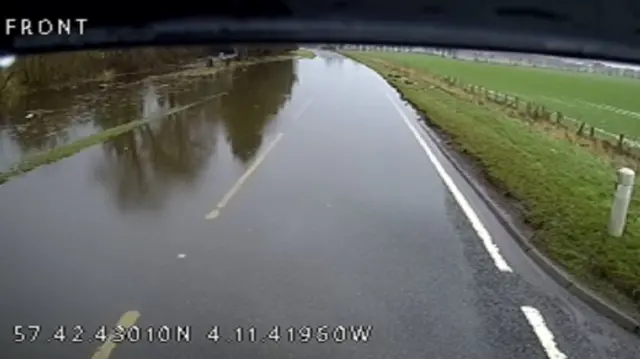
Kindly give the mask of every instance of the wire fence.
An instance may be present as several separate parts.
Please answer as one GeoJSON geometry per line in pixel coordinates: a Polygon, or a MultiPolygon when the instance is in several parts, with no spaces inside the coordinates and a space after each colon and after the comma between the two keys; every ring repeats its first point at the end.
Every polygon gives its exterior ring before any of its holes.
{"type": "Polygon", "coordinates": [[[477,98],[481,98],[498,105],[512,109],[532,120],[543,120],[570,131],[574,132],[576,136],[595,141],[602,141],[605,148],[614,150],[618,154],[622,154],[640,162],[640,141],[623,134],[615,134],[587,123],[587,122],[574,118],[566,116],[560,111],[555,111],[543,105],[530,100],[515,95],[503,93],[477,85],[465,83],[454,77],[431,74],[429,75],[448,85],[461,90],[477,98]]]}
{"type": "MultiPolygon", "coordinates": [[[[512,94],[503,93],[478,85],[466,83],[453,76],[444,76],[429,71],[419,70],[423,74],[436,81],[427,81],[431,87],[435,86],[450,94],[455,95],[451,89],[461,90],[475,98],[477,102],[487,101],[516,112],[519,118],[527,120],[546,123],[563,130],[566,138],[574,141],[579,140],[581,146],[589,142],[611,158],[616,165],[625,165],[633,167],[636,171],[640,171],[640,141],[624,134],[615,134],[589,124],[584,121],[566,116],[560,111],[553,110],[535,101],[512,94]]],[[[410,83],[422,77],[417,75],[414,70],[400,68],[380,59],[375,59],[374,61],[392,71],[389,76],[398,79],[402,78],[410,83]]]]}

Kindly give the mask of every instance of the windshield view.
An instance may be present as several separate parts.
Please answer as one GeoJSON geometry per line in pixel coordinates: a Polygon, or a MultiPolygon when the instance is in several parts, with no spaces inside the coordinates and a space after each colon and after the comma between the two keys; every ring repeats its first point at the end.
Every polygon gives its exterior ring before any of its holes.
{"type": "Polygon", "coordinates": [[[426,358],[539,359],[640,358],[640,201],[634,189],[640,156],[640,66],[538,55],[466,50],[359,45],[289,45],[141,48],[5,57],[0,62],[0,278],[1,357],[9,359],[311,358],[426,358]]]}

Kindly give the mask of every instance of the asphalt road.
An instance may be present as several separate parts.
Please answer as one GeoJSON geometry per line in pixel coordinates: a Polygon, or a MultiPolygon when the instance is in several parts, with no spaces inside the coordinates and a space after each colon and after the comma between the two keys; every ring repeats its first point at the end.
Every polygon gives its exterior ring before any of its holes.
{"type": "Polygon", "coordinates": [[[640,358],[640,341],[599,316],[557,286],[532,264],[418,127],[411,109],[371,70],[333,53],[320,52],[315,60],[299,60],[295,69],[298,80],[286,102],[264,129],[259,150],[251,162],[239,162],[222,134],[199,176],[181,185],[167,182],[158,191],[167,196],[139,207],[123,204],[122,198],[132,194],[107,184],[96,167],[106,154],[95,147],[0,186],[0,225],[4,245],[0,255],[0,317],[3,328],[0,340],[3,358],[127,359],[132,358],[337,358],[505,358],[640,358]],[[130,328],[112,337],[119,344],[102,343],[100,327],[110,330],[119,323],[130,328]],[[64,340],[57,328],[66,329],[64,340]]]}

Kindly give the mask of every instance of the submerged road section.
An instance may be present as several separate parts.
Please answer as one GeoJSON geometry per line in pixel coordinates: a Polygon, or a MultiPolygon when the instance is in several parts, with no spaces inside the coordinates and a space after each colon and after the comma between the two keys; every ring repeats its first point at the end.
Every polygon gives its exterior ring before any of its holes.
{"type": "Polygon", "coordinates": [[[225,96],[176,116],[133,131],[0,186],[0,221],[3,243],[0,260],[2,334],[0,340],[3,358],[127,359],[196,358],[447,358],[509,359],[530,358],[640,358],[640,342],[567,294],[531,263],[481,202],[425,136],[416,121],[416,115],[382,79],[370,69],[334,53],[319,51],[317,58],[271,63],[237,71],[203,84],[196,97],[224,90],[225,96]]]}

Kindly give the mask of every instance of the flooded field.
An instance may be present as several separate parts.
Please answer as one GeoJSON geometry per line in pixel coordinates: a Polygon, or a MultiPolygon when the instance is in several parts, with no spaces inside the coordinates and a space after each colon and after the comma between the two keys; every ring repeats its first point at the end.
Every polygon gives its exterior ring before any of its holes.
{"type": "Polygon", "coordinates": [[[44,152],[120,125],[146,118],[160,118],[169,110],[197,102],[206,97],[221,94],[219,98],[196,108],[172,115],[170,121],[153,121],[102,145],[105,151],[119,153],[129,152],[135,157],[151,151],[154,161],[162,161],[161,146],[168,146],[167,137],[178,146],[195,141],[200,143],[200,148],[210,147],[220,124],[239,157],[246,161],[259,145],[261,131],[270,118],[286,101],[295,82],[294,61],[288,60],[220,71],[212,76],[203,77],[153,76],[132,76],[116,83],[94,83],[67,90],[50,90],[27,96],[4,117],[0,126],[0,171],[5,171],[31,155],[44,152]],[[248,100],[252,105],[246,106],[248,100]]]}

